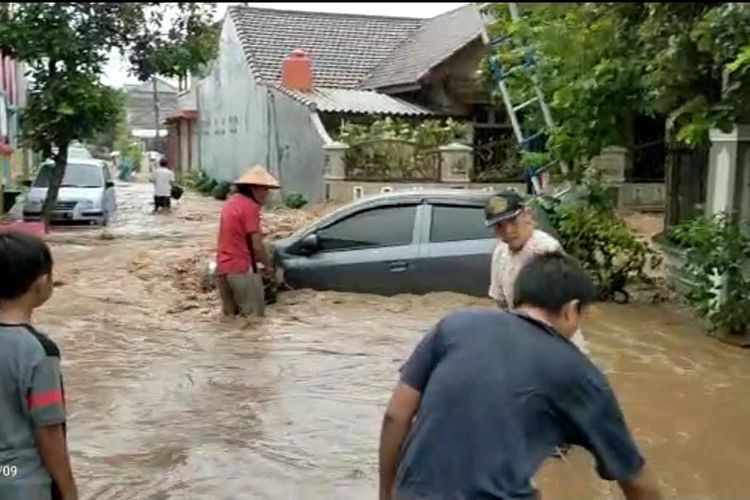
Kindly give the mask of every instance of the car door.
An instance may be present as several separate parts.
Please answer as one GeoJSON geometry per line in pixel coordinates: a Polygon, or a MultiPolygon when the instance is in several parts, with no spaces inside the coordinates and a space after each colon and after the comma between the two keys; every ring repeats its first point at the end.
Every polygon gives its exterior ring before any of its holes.
{"type": "Polygon", "coordinates": [[[415,291],[415,265],[418,249],[415,239],[415,223],[418,205],[412,204],[385,205],[366,208],[331,222],[316,232],[319,245],[318,251],[308,256],[293,256],[284,263],[287,283],[295,287],[389,295],[415,291]]]}
{"type": "Polygon", "coordinates": [[[491,256],[498,243],[491,228],[486,227],[483,207],[478,205],[446,202],[428,204],[429,210],[421,240],[417,262],[418,278],[421,285],[421,294],[436,291],[451,291],[478,296],[487,296],[490,280],[491,256]]]}

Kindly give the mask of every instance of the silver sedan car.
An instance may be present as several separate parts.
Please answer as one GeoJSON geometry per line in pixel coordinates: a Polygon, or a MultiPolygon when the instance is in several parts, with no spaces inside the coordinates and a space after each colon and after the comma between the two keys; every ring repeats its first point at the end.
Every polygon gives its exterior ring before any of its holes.
{"type": "MultiPolygon", "coordinates": [[[[292,236],[271,244],[279,280],[290,287],[392,295],[402,293],[423,294],[438,291],[452,291],[478,296],[487,296],[490,277],[491,257],[497,242],[492,229],[485,226],[484,205],[494,192],[444,189],[383,194],[359,200],[339,209],[292,236]]],[[[535,217],[539,228],[555,235],[544,212],[536,209],[535,217]]]]}

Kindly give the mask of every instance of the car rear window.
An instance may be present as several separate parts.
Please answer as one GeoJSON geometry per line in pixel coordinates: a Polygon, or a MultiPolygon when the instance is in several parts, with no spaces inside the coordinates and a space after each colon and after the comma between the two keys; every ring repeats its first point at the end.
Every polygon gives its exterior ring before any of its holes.
{"type": "MultiPolygon", "coordinates": [[[[62,182],[62,187],[103,187],[103,179],[102,168],[94,165],[72,164],[67,164],[62,182]]],[[[49,187],[52,174],[52,166],[48,165],[43,165],[40,169],[34,181],[34,187],[45,188],[49,187]]]]}
{"type": "Polygon", "coordinates": [[[408,245],[412,243],[414,222],[417,206],[392,206],[363,211],[334,224],[318,232],[319,243],[323,250],[337,250],[408,245]]]}
{"type": "Polygon", "coordinates": [[[432,219],[430,237],[430,242],[446,242],[483,239],[490,239],[495,237],[491,228],[486,227],[483,207],[464,206],[434,205],[432,209],[432,219]]]}

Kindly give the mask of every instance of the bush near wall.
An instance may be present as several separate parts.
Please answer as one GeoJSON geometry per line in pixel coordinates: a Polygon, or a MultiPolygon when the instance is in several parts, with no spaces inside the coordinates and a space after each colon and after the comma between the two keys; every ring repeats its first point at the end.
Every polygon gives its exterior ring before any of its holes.
{"type": "Polygon", "coordinates": [[[750,251],[750,238],[743,233],[740,225],[735,218],[724,213],[709,217],[701,217],[687,221],[670,229],[668,235],[679,247],[687,250],[686,261],[686,269],[694,285],[685,294],[688,301],[700,316],[708,321],[714,331],[735,336],[750,334],[750,251]],[[723,280],[723,288],[716,285],[723,280]]]}

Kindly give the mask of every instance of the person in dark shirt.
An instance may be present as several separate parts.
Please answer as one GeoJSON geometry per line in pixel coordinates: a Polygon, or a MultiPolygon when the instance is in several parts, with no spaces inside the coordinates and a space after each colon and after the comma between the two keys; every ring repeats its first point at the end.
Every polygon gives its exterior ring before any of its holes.
{"type": "Polygon", "coordinates": [[[401,369],[400,381],[393,393],[384,418],[380,443],[380,500],[450,499],[455,500],[540,498],[531,481],[536,472],[557,447],[568,443],[582,446],[595,456],[598,474],[605,480],[617,481],[628,500],[657,500],[661,496],[629,431],[608,380],[592,362],[571,343],[570,338],[578,329],[587,306],[596,299],[596,290],[588,276],[573,258],[558,252],[535,256],[521,271],[514,285],[514,311],[462,309],[447,315],[423,338],[401,369]]]}
{"type": "Polygon", "coordinates": [[[52,269],[54,264],[47,244],[33,237],[15,233],[0,234],[0,500],[75,500],[77,496],[65,434],[65,399],[60,366],[60,350],[51,339],[31,326],[33,311],[49,299],[53,291],[52,269]]]}

